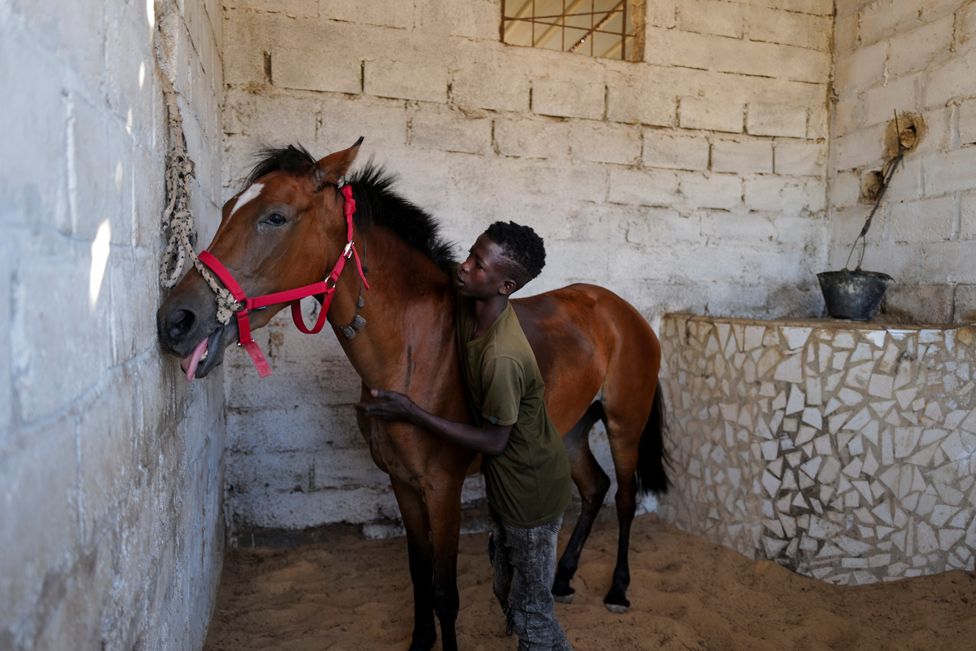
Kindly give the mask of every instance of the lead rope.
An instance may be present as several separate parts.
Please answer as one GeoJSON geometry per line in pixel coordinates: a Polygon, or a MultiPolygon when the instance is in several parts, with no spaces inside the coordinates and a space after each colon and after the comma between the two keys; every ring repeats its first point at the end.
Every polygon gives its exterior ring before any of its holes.
{"type": "Polygon", "coordinates": [[[189,208],[189,182],[194,174],[194,166],[187,154],[185,136],[182,127],[182,120],[176,102],[176,94],[167,76],[162,73],[161,78],[167,113],[169,148],[166,167],[166,194],[168,201],[162,217],[162,230],[167,242],[161,261],[159,279],[160,285],[165,289],[172,289],[180,279],[187,257],[191,259],[194,266],[215,294],[217,307],[217,320],[222,325],[226,325],[233,314],[241,308],[242,304],[236,301],[230,292],[220,284],[207,267],[200,262],[193,246],[196,235],[193,216],[189,208]]]}

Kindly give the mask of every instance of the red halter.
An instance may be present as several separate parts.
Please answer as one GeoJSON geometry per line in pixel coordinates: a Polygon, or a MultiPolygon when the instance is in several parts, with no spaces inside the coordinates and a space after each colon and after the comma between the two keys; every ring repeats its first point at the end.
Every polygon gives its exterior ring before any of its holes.
{"type": "Polygon", "coordinates": [[[351,188],[348,184],[343,184],[339,190],[344,199],[344,211],[347,227],[347,243],[331,271],[323,281],[297,288],[249,298],[229,271],[208,251],[200,252],[199,260],[215,273],[237,301],[244,304],[235,314],[239,331],[239,346],[243,346],[252,359],[260,376],[265,377],[273,373],[259,346],[253,339],[249,316],[250,311],[282,303],[291,303],[292,319],[300,331],[307,334],[316,334],[323,328],[340,277],[348,259],[354,257],[359,275],[365,287],[369,288],[358,252],[353,241],[354,228],[353,217],[356,207],[351,188]],[[318,295],[323,303],[316,323],[310,329],[305,325],[300,306],[300,298],[318,295]]]}

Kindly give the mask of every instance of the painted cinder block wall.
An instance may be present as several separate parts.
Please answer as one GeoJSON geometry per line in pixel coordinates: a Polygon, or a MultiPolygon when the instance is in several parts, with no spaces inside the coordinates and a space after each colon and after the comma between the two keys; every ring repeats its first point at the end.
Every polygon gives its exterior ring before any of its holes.
{"type": "Polygon", "coordinates": [[[976,152],[976,4],[970,0],[926,0],[922,2],[838,0],[836,18],[829,192],[830,268],[841,268],[871,206],[859,200],[863,176],[882,167],[884,130],[896,111],[920,114],[926,127],[918,149],[908,154],[896,174],[869,233],[864,268],[886,272],[897,280],[888,295],[888,313],[916,322],[940,323],[976,321],[976,152]]]}
{"type": "MultiPolygon", "coordinates": [[[[828,0],[726,2],[657,0],[648,3],[645,61],[630,63],[504,45],[499,42],[499,0],[410,0],[394,2],[339,0],[225,0],[225,199],[237,192],[259,146],[300,142],[318,157],[367,137],[361,153],[400,175],[400,192],[439,217],[449,238],[466,247],[490,221],[509,218],[532,224],[548,242],[548,268],[526,291],[537,292],[581,280],[606,285],[631,301],[655,324],[662,313],[675,310],[768,317],[818,314],[821,303],[814,274],[826,266],[827,101],[833,4],[828,0]]],[[[397,516],[385,477],[374,466],[355,426],[353,407],[360,383],[330,335],[304,336],[282,318],[259,334],[276,374],[261,382],[244,355],[227,354],[225,382],[229,439],[228,505],[238,527],[305,527],[338,521],[366,522],[397,516]]],[[[470,499],[479,495],[476,481],[469,487],[470,499]]]]}
{"type": "Polygon", "coordinates": [[[155,339],[155,311],[161,299],[156,275],[160,260],[166,142],[163,98],[153,50],[158,26],[165,30],[163,60],[177,90],[190,154],[197,163],[193,207],[211,233],[220,196],[222,75],[220,3],[212,0],[98,1],[9,0],[0,4],[0,86],[6,95],[0,107],[3,136],[0,140],[0,226],[0,405],[0,649],[200,649],[214,599],[223,550],[222,490],[225,423],[221,379],[187,386],[175,361],[161,356],[155,339]]]}

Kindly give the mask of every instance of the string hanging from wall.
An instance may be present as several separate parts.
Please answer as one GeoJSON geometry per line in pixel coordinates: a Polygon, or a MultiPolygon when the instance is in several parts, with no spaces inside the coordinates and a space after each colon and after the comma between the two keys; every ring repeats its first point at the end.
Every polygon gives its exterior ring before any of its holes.
{"type": "Polygon", "coordinates": [[[190,184],[194,174],[194,164],[188,154],[176,92],[168,76],[160,70],[160,76],[166,108],[168,144],[165,175],[166,205],[162,217],[162,233],[166,243],[160,264],[159,283],[165,289],[172,289],[180,279],[188,256],[194,266],[207,282],[217,299],[217,321],[224,325],[241,306],[230,293],[199,260],[194,248],[196,237],[195,221],[190,208],[190,184]]]}

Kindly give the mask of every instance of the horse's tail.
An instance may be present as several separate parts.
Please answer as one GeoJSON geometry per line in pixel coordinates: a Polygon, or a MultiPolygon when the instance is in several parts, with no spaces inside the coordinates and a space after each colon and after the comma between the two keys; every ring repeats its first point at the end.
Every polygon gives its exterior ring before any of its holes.
{"type": "Polygon", "coordinates": [[[667,475],[666,465],[670,465],[670,460],[664,445],[665,421],[665,408],[662,389],[659,382],[656,388],[651,411],[639,442],[637,472],[638,489],[643,494],[650,492],[660,495],[666,493],[671,483],[667,475]]]}

